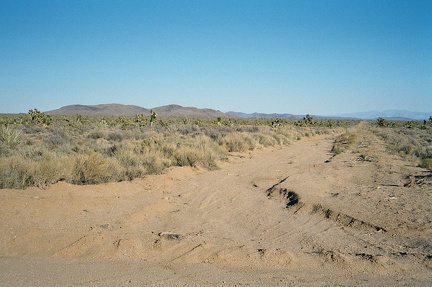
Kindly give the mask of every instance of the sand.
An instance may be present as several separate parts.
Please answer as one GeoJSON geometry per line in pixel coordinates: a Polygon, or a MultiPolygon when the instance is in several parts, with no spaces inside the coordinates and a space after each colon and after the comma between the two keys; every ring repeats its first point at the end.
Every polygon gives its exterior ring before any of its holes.
{"type": "Polygon", "coordinates": [[[358,140],[350,150],[336,156],[330,152],[336,135],[317,136],[303,139],[286,146],[245,154],[234,154],[216,170],[210,171],[194,168],[173,168],[161,175],[148,176],[140,180],[89,186],[78,186],[61,182],[46,189],[0,190],[0,270],[1,286],[430,286],[432,278],[432,180],[430,173],[386,152],[384,143],[367,129],[366,125],[359,125],[358,140]]]}

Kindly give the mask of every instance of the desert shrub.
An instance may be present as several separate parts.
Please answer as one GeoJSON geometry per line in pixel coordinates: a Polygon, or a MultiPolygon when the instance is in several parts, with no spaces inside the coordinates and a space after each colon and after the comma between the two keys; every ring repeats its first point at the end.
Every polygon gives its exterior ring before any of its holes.
{"type": "Polygon", "coordinates": [[[287,144],[291,141],[303,136],[306,131],[310,134],[326,132],[318,120],[313,127],[297,127],[291,120],[275,121],[282,124],[270,126],[274,119],[206,118],[180,118],[172,117],[154,120],[152,126],[149,125],[149,119],[140,115],[132,117],[53,116],[53,120],[49,126],[36,119],[41,113],[33,111],[35,118],[32,124],[29,115],[22,117],[0,116],[0,126],[12,126],[18,131],[22,132],[19,145],[7,145],[0,141],[0,187],[23,188],[29,186],[45,187],[60,180],[78,184],[92,184],[109,181],[128,180],[162,172],[169,166],[200,166],[210,169],[216,168],[218,161],[226,158],[227,152],[243,152],[261,147],[287,144]]]}
{"type": "Polygon", "coordinates": [[[149,154],[145,156],[143,162],[146,169],[146,173],[149,174],[159,174],[161,173],[168,167],[172,164],[170,160],[166,158],[160,153],[156,153],[152,154],[149,154]]]}
{"type": "Polygon", "coordinates": [[[29,171],[30,175],[28,183],[29,186],[35,186],[43,188],[48,186],[59,181],[70,177],[71,167],[71,162],[69,157],[63,156],[55,156],[47,156],[38,161],[33,161],[29,166],[29,171]]]}
{"type": "Polygon", "coordinates": [[[46,132],[46,129],[40,126],[32,124],[24,124],[22,130],[25,134],[35,134],[42,133],[46,132]]]}
{"type": "Polygon", "coordinates": [[[25,188],[31,186],[35,186],[43,188],[59,181],[68,176],[67,173],[69,169],[69,162],[66,158],[46,157],[38,161],[18,155],[5,158],[0,162],[0,188],[25,188]]]}
{"type": "Polygon", "coordinates": [[[346,133],[341,135],[335,140],[332,150],[332,151],[335,155],[339,154],[345,151],[351,147],[355,142],[357,137],[356,134],[350,133],[346,133]]]}
{"type": "MultiPolygon", "coordinates": [[[[102,154],[107,155],[109,157],[113,157],[120,152],[120,149],[121,145],[119,144],[111,144],[113,145],[108,145],[102,150],[102,154]]],[[[98,152],[98,150],[94,150],[97,152],[98,152]]]]}
{"type": "Polygon", "coordinates": [[[98,139],[106,137],[106,134],[104,132],[100,131],[96,131],[91,133],[86,137],[93,139],[98,139]]]}
{"type": "Polygon", "coordinates": [[[271,134],[271,135],[279,145],[287,145],[291,142],[289,138],[282,134],[274,133],[271,134]]]}
{"type": "Polygon", "coordinates": [[[430,160],[432,157],[432,140],[430,128],[420,125],[420,122],[397,122],[390,128],[375,127],[371,129],[386,142],[388,151],[414,163],[418,164],[422,167],[430,169],[430,160]]]}
{"type": "Polygon", "coordinates": [[[286,127],[274,129],[272,130],[278,135],[282,135],[283,137],[281,138],[289,142],[291,140],[296,140],[300,139],[303,135],[302,131],[305,129],[309,129],[311,128],[306,128],[294,126],[290,126],[286,127]]]}
{"type": "Polygon", "coordinates": [[[255,133],[253,134],[252,135],[253,139],[257,141],[258,143],[259,144],[265,147],[274,146],[280,143],[276,140],[276,138],[268,134],[259,133],[255,133]]]}
{"type": "Polygon", "coordinates": [[[232,127],[226,126],[209,126],[211,127],[206,127],[202,129],[203,134],[210,138],[211,139],[216,142],[220,142],[222,138],[226,135],[235,131],[232,127]]]}
{"type": "Polygon", "coordinates": [[[208,168],[213,169],[217,167],[217,161],[223,157],[223,152],[220,148],[216,143],[211,141],[208,137],[200,136],[196,140],[193,144],[184,146],[179,146],[173,153],[174,161],[176,165],[181,166],[194,166],[192,167],[200,166],[208,168]]]}
{"type": "Polygon", "coordinates": [[[108,134],[107,139],[111,141],[117,141],[119,142],[123,140],[123,135],[119,133],[113,132],[115,133],[112,133],[108,134]]]}
{"type": "Polygon", "coordinates": [[[134,143],[123,147],[115,154],[114,159],[118,162],[121,169],[120,173],[122,179],[128,180],[141,177],[147,174],[159,174],[172,164],[170,159],[165,156],[160,150],[152,149],[142,149],[139,143],[134,143]],[[135,152],[135,148],[142,150],[139,152],[135,152]]]}
{"type": "Polygon", "coordinates": [[[420,167],[422,167],[432,171],[432,158],[422,158],[421,160],[420,167]]]}
{"type": "Polygon", "coordinates": [[[121,179],[126,180],[131,180],[135,178],[139,178],[143,176],[147,173],[147,169],[145,165],[145,159],[142,155],[138,155],[134,153],[129,150],[122,150],[115,155],[115,159],[119,162],[121,169],[121,179]]]}
{"type": "Polygon", "coordinates": [[[222,139],[222,140],[221,144],[226,147],[227,151],[230,152],[243,152],[249,150],[253,150],[255,147],[255,143],[252,137],[249,135],[245,133],[232,133],[227,135],[222,139]]]}
{"type": "Polygon", "coordinates": [[[25,188],[31,186],[35,186],[43,188],[59,181],[67,178],[70,176],[71,162],[69,158],[50,155],[33,159],[31,158],[20,155],[14,155],[14,156],[3,158],[0,164],[0,188],[25,188]]]}
{"type": "Polygon", "coordinates": [[[0,144],[0,157],[4,157],[11,156],[13,154],[14,150],[5,145],[0,144]]]}
{"type": "Polygon", "coordinates": [[[49,149],[43,145],[38,143],[32,143],[34,144],[24,146],[20,149],[19,154],[24,157],[32,160],[36,160],[36,161],[42,158],[48,154],[49,153],[49,149]]]}
{"type": "Polygon", "coordinates": [[[17,129],[10,126],[4,126],[0,127],[0,144],[10,147],[15,147],[19,144],[20,144],[22,137],[21,133],[22,132],[17,129]]]}
{"type": "Polygon", "coordinates": [[[243,133],[254,133],[259,131],[259,127],[257,126],[252,126],[249,125],[245,126],[241,126],[237,127],[236,131],[243,133]]]}
{"type": "MultiPolygon", "coordinates": [[[[143,166],[142,165],[138,166],[130,166],[128,165],[123,167],[121,171],[121,175],[119,176],[119,180],[124,180],[129,181],[134,179],[141,178],[147,174],[150,174],[147,169],[143,166]]],[[[158,174],[160,173],[156,173],[154,174],[158,174]]]]}
{"type": "Polygon", "coordinates": [[[102,155],[94,152],[89,154],[80,154],[73,158],[73,164],[71,174],[69,181],[75,184],[93,184],[102,183],[118,179],[118,167],[115,161],[102,155]]]}
{"type": "Polygon", "coordinates": [[[11,188],[22,189],[29,186],[30,180],[30,176],[29,171],[31,168],[31,162],[28,160],[20,156],[14,156],[10,157],[4,158],[0,162],[0,188],[11,188]]]}
{"type": "Polygon", "coordinates": [[[114,143],[114,144],[110,142],[104,138],[100,138],[87,144],[90,145],[92,147],[92,151],[108,156],[113,156],[119,145],[119,143],[114,143]],[[115,146],[114,150],[110,149],[115,146]]]}
{"type": "Polygon", "coordinates": [[[43,139],[43,142],[48,145],[53,146],[65,145],[65,144],[69,143],[69,138],[63,133],[59,134],[51,134],[43,139]]]}
{"type": "Polygon", "coordinates": [[[182,125],[176,125],[175,128],[177,131],[179,133],[183,135],[193,134],[197,133],[201,131],[200,127],[195,125],[189,124],[186,124],[182,125]]]}
{"type": "MultiPolygon", "coordinates": [[[[266,147],[269,146],[282,145],[286,145],[290,143],[290,140],[288,136],[289,132],[286,130],[290,129],[282,125],[282,127],[273,128],[263,127],[260,128],[259,132],[255,133],[252,134],[253,137],[258,140],[259,144],[260,144],[266,147]]],[[[289,135],[290,137],[293,135],[289,135]]]]}
{"type": "Polygon", "coordinates": [[[188,146],[182,146],[175,150],[173,155],[175,160],[176,165],[181,166],[196,166],[198,162],[202,155],[202,151],[193,148],[188,146]]]}

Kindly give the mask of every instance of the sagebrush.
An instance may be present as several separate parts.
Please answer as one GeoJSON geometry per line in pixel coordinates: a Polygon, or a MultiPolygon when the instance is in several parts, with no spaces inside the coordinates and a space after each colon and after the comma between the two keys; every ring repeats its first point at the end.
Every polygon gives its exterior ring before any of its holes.
{"type": "Polygon", "coordinates": [[[64,181],[75,184],[95,184],[113,181],[131,180],[150,174],[157,174],[172,166],[188,166],[215,169],[220,161],[225,160],[230,152],[245,152],[277,145],[286,145],[303,137],[332,131],[342,126],[353,125],[358,122],[330,121],[312,121],[309,117],[307,122],[293,120],[222,118],[160,118],[138,115],[134,117],[64,116],[49,116],[34,111],[27,116],[15,115],[0,115],[0,125],[4,126],[0,132],[0,188],[25,188],[30,186],[45,187],[60,181],[64,181]]]}

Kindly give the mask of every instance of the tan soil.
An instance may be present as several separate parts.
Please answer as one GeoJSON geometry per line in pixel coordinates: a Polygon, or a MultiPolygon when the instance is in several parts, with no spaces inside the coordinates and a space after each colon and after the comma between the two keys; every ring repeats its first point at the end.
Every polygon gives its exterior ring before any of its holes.
{"type": "Polygon", "coordinates": [[[240,156],[233,156],[216,171],[207,171],[189,168],[174,168],[165,174],[147,177],[141,180],[92,186],[76,186],[61,182],[47,189],[1,190],[0,225],[0,286],[430,286],[432,280],[432,181],[427,172],[387,153],[383,143],[362,124],[357,127],[357,141],[351,149],[333,158],[330,151],[336,135],[321,136],[301,140],[289,146],[240,156]]]}

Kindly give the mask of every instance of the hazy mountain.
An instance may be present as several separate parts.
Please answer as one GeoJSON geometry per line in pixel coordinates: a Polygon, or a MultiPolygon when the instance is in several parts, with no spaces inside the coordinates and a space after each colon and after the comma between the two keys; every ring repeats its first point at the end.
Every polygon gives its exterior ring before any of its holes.
{"type": "Polygon", "coordinates": [[[211,109],[203,109],[192,107],[183,107],[179,105],[166,105],[168,106],[164,106],[153,108],[153,109],[159,116],[163,116],[194,117],[223,117],[228,115],[224,113],[223,112],[211,109]]]}
{"type": "Polygon", "coordinates": [[[340,117],[352,118],[361,119],[371,120],[376,119],[379,117],[385,118],[391,120],[428,120],[431,115],[432,117],[432,112],[427,113],[421,112],[416,112],[401,110],[388,110],[384,111],[374,111],[354,113],[338,115],[340,117]]]}
{"type": "Polygon", "coordinates": [[[226,114],[231,116],[243,118],[290,118],[295,119],[302,118],[304,117],[300,115],[286,114],[280,114],[274,113],[270,114],[262,113],[246,113],[230,111],[226,113],[226,114]]]}
{"type": "MultiPolygon", "coordinates": [[[[300,119],[305,115],[284,114],[272,113],[273,114],[263,113],[245,113],[232,111],[225,113],[212,109],[189,107],[185,107],[178,105],[169,105],[153,108],[157,115],[164,117],[170,116],[187,117],[228,117],[226,116],[245,118],[277,118],[300,119]]],[[[52,115],[74,115],[78,114],[83,115],[124,116],[133,116],[139,114],[150,115],[150,109],[145,108],[133,105],[111,104],[102,104],[100,105],[71,105],[62,107],[58,109],[45,112],[52,115]]],[[[344,114],[329,116],[323,116],[313,115],[314,118],[321,119],[356,119],[373,120],[380,117],[390,120],[427,120],[432,116],[432,112],[428,113],[399,110],[387,110],[385,111],[374,111],[344,114]]]]}
{"type": "MultiPolygon", "coordinates": [[[[47,114],[56,115],[75,115],[77,114],[84,115],[119,116],[133,116],[139,114],[150,115],[150,109],[145,108],[133,105],[111,104],[102,104],[100,105],[70,105],[62,107],[58,109],[46,112],[47,114]]],[[[209,109],[200,109],[192,107],[184,107],[177,105],[170,105],[166,106],[158,107],[152,109],[157,113],[158,116],[176,116],[199,117],[209,117],[228,116],[220,111],[209,109]]]]}
{"type": "MultiPolygon", "coordinates": [[[[417,112],[398,110],[387,110],[385,111],[374,111],[354,113],[335,115],[324,116],[316,115],[311,115],[317,119],[357,119],[372,120],[376,119],[380,117],[390,120],[407,120],[428,120],[431,115],[432,117],[432,112],[427,113],[417,112]]],[[[231,116],[246,118],[260,117],[265,118],[283,118],[300,119],[304,117],[304,115],[284,114],[280,114],[272,113],[274,114],[258,113],[246,113],[230,111],[231,112],[226,113],[231,116]]]]}

